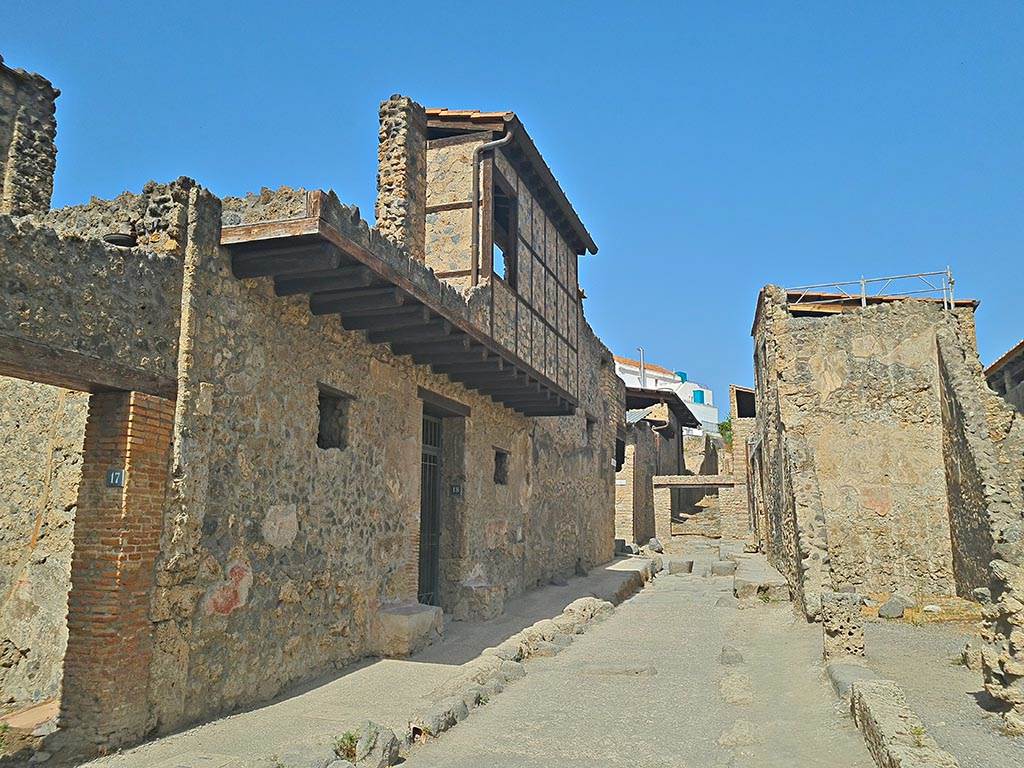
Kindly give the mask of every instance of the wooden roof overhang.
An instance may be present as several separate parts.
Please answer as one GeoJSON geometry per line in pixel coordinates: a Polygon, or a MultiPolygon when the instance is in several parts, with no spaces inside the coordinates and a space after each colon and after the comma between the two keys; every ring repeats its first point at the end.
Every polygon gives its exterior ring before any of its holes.
{"type": "Polygon", "coordinates": [[[571,415],[579,403],[567,392],[515,356],[472,322],[469,305],[454,287],[436,278],[431,270],[410,258],[359,218],[357,209],[342,205],[332,193],[308,192],[305,217],[222,227],[221,245],[230,251],[233,274],[238,278],[271,277],[278,296],[307,295],[313,315],[338,315],[345,329],[363,331],[370,342],[388,344],[394,354],[409,356],[416,362],[527,416],[571,415]]]}
{"type": "Polygon", "coordinates": [[[627,386],[625,389],[626,393],[626,405],[627,409],[645,408],[658,403],[665,403],[677,418],[682,427],[701,428],[700,422],[676,392],[669,390],[662,390],[627,386]]]}

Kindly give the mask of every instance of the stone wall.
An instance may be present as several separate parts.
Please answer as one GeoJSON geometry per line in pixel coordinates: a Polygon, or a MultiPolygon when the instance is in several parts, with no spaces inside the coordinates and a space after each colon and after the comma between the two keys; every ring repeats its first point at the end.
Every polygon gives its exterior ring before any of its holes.
{"type": "Polygon", "coordinates": [[[191,182],[180,182],[170,185],[147,185],[148,193],[54,211],[41,218],[14,219],[0,215],[0,252],[4,265],[4,291],[0,292],[0,371],[39,381],[84,389],[94,386],[172,393],[176,376],[185,220],[191,182]],[[118,247],[90,238],[113,231],[126,226],[142,245],[135,247],[118,247]]]}
{"type": "Polygon", "coordinates": [[[446,610],[458,617],[487,617],[499,611],[508,596],[611,559],[614,517],[613,452],[616,419],[621,416],[608,352],[587,328],[588,380],[579,416],[529,419],[365,340],[361,333],[342,330],[334,317],[312,317],[303,298],[277,298],[270,280],[238,281],[231,276],[227,253],[218,248],[220,211],[217,200],[202,194],[191,217],[183,327],[191,345],[182,361],[175,443],[175,499],[168,516],[154,608],[157,639],[151,698],[157,729],[166,730],[272,696],[290,684],[352,661],[372,650],[375,614],[386,604],[416,601],[419,506],[421,387],[468,406],[471,412],[457,428],[463,450],[448,478],[462,481],[462,498],[446,504],[442,544],[442,591],[446,610]],[[322,384],[349,396],[349,443],[344,449],[321,450],[316,444],[318,387],[322,384]],[[509,453],[508,481],[494,482],[495,449],[509,453]],[[584,412],[597,416],[589,428],[584,412]]]}
{"type": "Polygon", "coordinates": [[[39,75],[5,66],[0,56],[0,214],[19,216],[48,211],[50,204],[56,160],[55,136],[56,132],[55,101],[59,94],[49,81],[39,75]]]}
{"type": "Polygon", "coordinates": [[[748,440],[755,430],[755,418],[741,418],[735,413],[735,404],[731,418],[732,432],[732,442],[726,448],[730,457],[729,470],[735,482],[734,486],[719,489],[718,500],[722,536],[731,539],[746,540],[752,537],[752,523],[748,497],[748,440]]]}
{"type": "Polygon", "coordinates": [[[423,261],[425,254],[426,180],[427,174],[426,119],[423,108],[411,99],[396,94],[380,104],[377,188],[378,192],[375,214],[377,229],[406,251],[411,258],[423,261]]]}
{"type": "Polygon", "coordinates": [[[0,705],[18,708],[55,697],[59,691],[63,658],[67,640],[67,606],[74,525],[88,395],[32,382],[0,377],[0,520],[0,705]]]}
{"type": "Polygon", "coordinates": [[[985,383],[984,375],[971,341],[952,323],[938,335],[943,424],[943,447],[953,540],[953,564],[958,594],[983,602],[984,623],[982,661],[986,690],[1009,708],[1004,714],[1009,732],[1024,734],[1024,417],[991,392],[985,383]]]}
{"type": "Polygon", "coordinates": [[[656,435],[645,420],[627,426],[626,431],[625,459],[622,467],[616,474],[615,521],[615,537],[630,543],[646,544],[655,533],[653,487],[652,480],[657,471],[656,435]]]}
{"type": "MultiPolygon", "coordinates": [[[[938,595],[950,595],[954,590],[942,433],[935,332],[947,322],[940,304],[920,300],[888,303],[824,317],[794,317],[788,312],[783,291],[769,287],[762,292],[755,335],[755,364],[757,371],[757,440],[766,511],[760,539],[769,556],[814,614],[815,594],[822,589],[885,593],[896,590],[938,595]]],[[[966,337],[973,339],[973,320],[970,307],[956,310],[966,337]]]]}

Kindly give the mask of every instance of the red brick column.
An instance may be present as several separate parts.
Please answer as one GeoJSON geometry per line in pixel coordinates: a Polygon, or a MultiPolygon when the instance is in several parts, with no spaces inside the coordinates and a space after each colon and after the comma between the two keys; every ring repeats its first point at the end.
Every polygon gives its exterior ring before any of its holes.
{"type": "Polygon", "coordinates": [[[138,392],[116,392],[91,395],[83,452],[83,468],[75,524],[68,620],[69,636],[65,659],[60,721],[62,731],[86,751],[103,751],[141,739],[148,729],[147,691],[153,638],[149,609],[154,582],[154,566],[159,551],[174,411],[174,402],[138,392]],[[124,487],[108,484],[108,471],[124,469],[124,487]]]}

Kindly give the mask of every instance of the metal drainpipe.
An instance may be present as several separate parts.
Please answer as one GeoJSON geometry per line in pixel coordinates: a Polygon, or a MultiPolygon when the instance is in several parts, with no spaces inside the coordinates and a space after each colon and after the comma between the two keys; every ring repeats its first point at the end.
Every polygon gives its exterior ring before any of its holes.
{"type": "Polygon", "coordinates": [[[640,357],[640,366],[639,370],[640,376],[640,387],[646,389],[646,372],[643,347],[637,347],[640,357]]]}
{"type": "Polygon", "coordinates": [[[510,129],[502,138],[479,145],[474,150],[472,158],[472,174],[473,178],[472,199],[471,248],[471,287],[479,284],[479,270],[480,228],[479,224],[480,194],[479,165],[481,154],[485,151],[508,144],[513,137],[513,130],[510,129]]]}

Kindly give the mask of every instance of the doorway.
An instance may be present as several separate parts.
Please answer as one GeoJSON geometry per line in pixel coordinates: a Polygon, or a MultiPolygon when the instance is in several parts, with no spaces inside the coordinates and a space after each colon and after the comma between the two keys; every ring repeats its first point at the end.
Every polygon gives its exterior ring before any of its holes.
{"type": "Polygon", "coordinates": [[[441,480],[442,473],[441,462],[443,440],[442,418],[425,413],[422,418],[421,483],[418,601],[423,605],[439,605],[441,480]]]}

